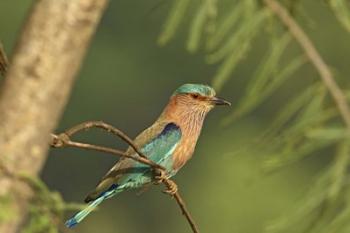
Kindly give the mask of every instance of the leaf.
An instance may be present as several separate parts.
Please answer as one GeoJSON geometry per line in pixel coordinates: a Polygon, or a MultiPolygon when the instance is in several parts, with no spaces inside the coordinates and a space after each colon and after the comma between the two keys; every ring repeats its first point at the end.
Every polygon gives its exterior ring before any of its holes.
{"type": "Polygon", "coordinates": [[[325,140],[340,140],[349,137],[347,130],[341,127],[329,127],[327,128],[318,128],[312,129],[306,132],[306,137],[310,139],[325,140]]]}
{"type": "Polygon", "coordinates": [[[321,149],[332,144],[334,142],[332,141],[306,141],[300,145],[294,147],[292,146],[284,148],[283,147],[284,151],[280,151],[275,154],[271,154],[269,158],[264,161],[262,166],[264,170],[268,172],[298,161],[304,157],[311,154],[311,153],[321,149]]]}
{"type": "Polygon", "coordinates": [[[274,78],[268,82],[267,86],[255,93],[248,94],[247,100],[243,101],[234,113],[224,119],[224,123],[228,124],[239,117],[241,117],[246,114],[250,112],[262,102],[272,95],[272,93],[278,89],[290,76],[306,62],[304,56],[300,56],[291,61],[280,73],[270,76],[274,78]]]}
{"type": "Polygon", "coordinates": [[[336,199],[337,199],[340,192],[340,191],[344,185],[347,172],[347,169],[349,165],[350,151],[350,144],[349,135],[347,132],[347,138],[342,141],[338,146],[337,154],[336,155],[334,165],[331,167],[332,171],[332,183],[329,189],[328,194],[328,198],[332,203],[336,199]]]}
{"type": "Polygon", "coordinates": [[[316,214],[323,204],[325,199],[325,194],[324,190],[326,190],[329,184],[330,180],[330,170],[325,171],[321,172],[307,194],[305,194],[303,199],[298,202],[293,209],[289,209],[287,213],[273,222],[266,227],[265,232],[272,233],[284,232],[289,229],[301,228],[305,228],[305,222],[310,221],[311,217],[316,214]]]}
{"type": "Polygon", "coordinates": [[[208,56],[206,60],[210,64],[216,63],[233,53],[237,50],[244,44],[252,41],[256,34],[261,29],[261,25],[267,17],[269,15],[269,11],[265,10],[261,10],[257,12],[255,17],[253,17],[249,20],[243,21],[246,22],[242,24],[239,29],[235,32],[229,37],[227,42],[222,45],[218,50],[208,56]]]}
{"type": "Polygon", "coordinates": [[[326,194],[324,203],[322,211],[318,219],[313,224],[308,227],[308,232],[313,233],[318,233],[323,232],[324,229],[328,229],[330,225],[333,225],[332,230],[341,227],[341,221],[339,221],[343,214],[347,212],[345,209],[349,207],[343,205],[347,203],[344,200],[345,192],[347,183],[345,179],[346,179],[347,170],[349,163],[350,147],[350,142],[346,139],[338,143],[337,151],[334,162],[330,169],[330,182],[329,187],[325,190],[326,194]]]}
{"type": "Polygon", "coordinates": [[[219,23],[219,27],[209,40],[208,42],[208,46],[207,46],[209,50],[212,50],[218,46],[223,40],[238,21],[243,12],[244,8],[244,1],[239,1],[238,3],[234,2],[232,9],[230,9],[228,15],[219,23]]]}
{"type": "Polygon", "coordinates": [[[203,32],[204,27],[207,20],[209,19],[210,15],[214,14],[216,13],[210,13],[216,10],[213,9],[213,0],[207,0],[203,3],[202,3],[192,21],[190,29],[189,38],[187,42],[187,49],[188,51],[193,53],[197,51],[199,46],[200,39],[203,32]]]}
{"type": "Polygon", "coordinates": [[[1,195],[0,198],[0,207],[1,205],[0,212],[0,223],[6,222],[11,220],[16,217],[16,215],[12,208],[12,202],[15,201],[12,196],[8,195],[1,195]]]}
{"type": "Polygon", "coordinates": [[[307,131],[312,127],[316,127],[326,121],[337,115],[337,110],[334,108],[322,110],[321,105],[323,101],[325,94],[325,88],[318,83],[308,88],[300,95],[285,106],[276,118],[273,123],[269,128],[264,134],[267,139],[272,138],[277,136],[279,141],[283,141],[288,138],[295,141],[295,137],[300,137],[305,135],[307,131]],[[283,131],[283,135],[277,135],[278,132],[289,120],[290,122],[293,117],[296,118],[293,125],[283,131]],[[310,99],[312,100],[310,103],[310,99]]]}
{"type": "Polygon", "coordinates": [[[347,31],[350,32],[350,11],[349,2],[346,0],[329,0],[329,3],[334,13],[338,20],[347,31]]]}
{"type": "Polygon", "coordinates": [[[277,73],[272,81],[271,79],[271,83],[268,83],[266,88],[264,92],[265,95],[263,97],[265,98],[271,94],[274,91],[288,78],[298,69],[304,64],[306,63],[306,59],[303,55],[290,60],[292,61],[284,67],[278,74],[277,73]]]}
{"type": "Polygon", "coordinates": [[[274,134],[294,116],[295,116],[298,111],[309,102],[309,101],[315,94],[317,90],[318,89],[323,85],[319,83],[315,83],[317,84],[312,85],[307,88],[302,92],[297,94],[296,97],[292,98],[279,112],[276,117],[273,121],[272,125],[270,125],[269,130],[264,134],[268,134],[272,135],[274,134]]]}
{"type": "Polygon", "coordinates": [[[250,81],[246,89],[246,93],[240,102],[237,108],[234,112],[224,119],[224,124],[230,123],[234,120],[248,113],[265,100],[284,82],[289,78],[291,74],[297,70],[301,65],[305,63],[306,59],[302,56],[295,58],[285,67],[278,73],[276,74],[278,67],[278,62],[290,39],[290,35],[285,34],[282,38],[275,43],[272,44],[272,48],[271,52],[267,58],[262,60],[266,61],[261,64],[253,78],[250,81]]]}
{"type": "Polygon", "coordinates": [[[291,39],[289,33],[285,33],[284,35],[280,37],[280,39],[275,40],[271,41],[269,53],[266,57],[267,58],[262,59],[262,63],[261,63],[253,77],[254,77],[248,84],[246,92],[250,95],[254,95],[258,93],[266,85],[271,77],[269,76],[273,73],[278,69],[278,63],[280,59],[281,56],[285,50],[291,39]]]}
{"type": "Polygon", "coordinates": [[[174,4],[165,23],[164,28],[158,39],[158,43],[161,45],[164,45],[172,39],[178,27],[183,19],[187,9],[190,2],[190,0],[176,0],[178,1],[174,1],[174,4]]]}
{"type": "Polygon", "coordinates": [[[255,0],[245,0],[243,1],[244,5],[244,16],[245,20],[249,20],[250,18],[254,17],[257,10],[257,1],[255,0]]]}
{"type": "Polygon", "coordinates": [[[348,101],[350,102],[350,90],[346,90],[348,91],[345,91],[345,94],[348,101]]]}
{"type": "MultiPolygon", "coordinates": [[[[285,130],[282,135],[278,136],[278,140],[285,143],[292,145],[301,140],[306,140],[305,136],[307,136],[307,132],[311,129],[315,127],[319,127],[325,122],[337,115],[337,113],[336,109],[331,109],[324,111],[320,112],[313,118],[308,118],[300,122],[298,121],[293,125],[285,130]]],[[[337,140],[335,139],[333,140],[327,140],[330,142],[336,142],[337,140]]]]}
{"type": "MultiPolygon", "coordinates": [[[[215,89],[219,91],[228,79],[240,60],[242,59],[250,47],[251,41],[259,30],[259,26],[267,16],[268,12],[264,10],[261,10],[256,17],[254,17],[253,23],[243,31],[247,30],[245,33],[237,34],[233,36],[231,40],[227,43],[230,46],[223,46],[223,49],[219,50],[218,54],[213,54],[214,59],[217,59],[217,55],[221,56],[225,56],[227,52],[231,54],[225,57],[223,64],[219,68],[216,74],[213,79],[212,84],[215,89]]],[[[209,61],[212,57],[208,57],[209,61]]]]}
{"type": "Polygon", "coordinates": [[[250,46],[250,42],[244,42],[237,51],[235,51],[229,56],[225,59],[223,63],[219,68],[216,74],[213,79],[212,84],[213,87],[218,91],[220,91],[222,87],[229,78],[230,75],[233,71],[237,65],[238,63],[243,57],[248,50],[250,46]]]}
{"type": "Polygon", "coordinates": [[[322,109],[322,105],[326,94],[326,90],[323,86],[317,90],[315,94],[311,100],[298,115],[294,122],[294,124],[284,131],[284,137],[287,138],[293,137],[293,135],[301,135],[301,134],[305,135],[310,128],[319,126],[319,125],[333,117],[336,116],[337,112],[335,109],[331,109],[325,110],[322,109]]]}

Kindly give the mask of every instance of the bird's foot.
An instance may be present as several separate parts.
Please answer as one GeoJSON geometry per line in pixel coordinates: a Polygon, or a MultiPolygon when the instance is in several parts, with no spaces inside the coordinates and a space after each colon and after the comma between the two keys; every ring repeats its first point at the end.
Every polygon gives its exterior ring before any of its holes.
{"type": "Polygon", "coordinates": [[[162,192],[168,194],[172,196],[178,191],[178,187],[177,184],[173,181],[169,179],[167,179],[165,183],[165,184],[167,187],[167,189],[162,192]]]}
{"type": "Polygon", "coordinates": [[[165,171],[161,169],[154,169],[154,184],[159,185],[157,184],[163,183],[163,181],[167,179],[167,176],[165,171]]]}
{"type": "Polygon", "coordinates": [[[168,194],[172,196],[178,191],[178,187],[176,183],[174,181],[170,180],[165,171],[161,169],[154,169],[154,184],[157,184],[164,183],[164,184],[167,188],[162,192],[168,194]]]}

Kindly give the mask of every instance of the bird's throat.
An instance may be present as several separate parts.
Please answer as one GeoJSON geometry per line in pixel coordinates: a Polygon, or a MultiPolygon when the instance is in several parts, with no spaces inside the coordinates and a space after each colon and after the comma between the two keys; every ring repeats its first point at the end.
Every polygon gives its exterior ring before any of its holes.
{"type": "Polygon", "coordinates": [[[205,109],[198,108],[194,106],[191,106],[183,104],[176,104],[175,100],[171,100],[163,112],[161,118],[168,122],[172,122],[178,125],[182,132],[183,136],[188,137],[192,137],[196,141],[201,131],[202,126],[207,113],[205,109]]]}

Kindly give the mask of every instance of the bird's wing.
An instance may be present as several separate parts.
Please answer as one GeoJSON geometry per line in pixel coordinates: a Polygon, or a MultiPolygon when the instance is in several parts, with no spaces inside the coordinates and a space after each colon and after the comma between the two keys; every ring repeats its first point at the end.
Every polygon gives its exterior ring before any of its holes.
{"type": "MultiPolygon", "coordinates": [[[[176,124],[167,122],[169,123],[157,123],[144,131],[135,139],[136,146],[151,160],[164,166],[169,171],[171,171],[172,165],[172,160],[168,159],[178,144],[181,138],[181,130],[176,124]]],[[[135,178],[138,175],[145,173],[149,168],[148,166],[139,163],[129,158],[125,158],[116,163],[112,168],[102,179],[93,192],[89,194],[85,201],[88,202],[95,199],[102,193],[109,189],[114,184],[123,183],[127,178],[127,180],[135,178]]],[[[133,154],[137,155],[133,149],[129,148],[126,152],[131,155],[133,154]]]]}

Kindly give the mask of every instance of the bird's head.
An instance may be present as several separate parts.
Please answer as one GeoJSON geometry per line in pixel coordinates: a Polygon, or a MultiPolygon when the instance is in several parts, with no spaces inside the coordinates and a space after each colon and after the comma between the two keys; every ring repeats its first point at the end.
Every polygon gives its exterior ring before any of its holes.
{"type": "Polygon", "coordinates": [[[203,112],[209,112],[213,107],[218,106],[230,106],[231,103],[222,98],[216,97],[216,91],[211,87],[206,85],[200,84],[185,84],[176,89],[172,96],[176,101],[176,105],[179,107],[185,107],[203,112]]]}

